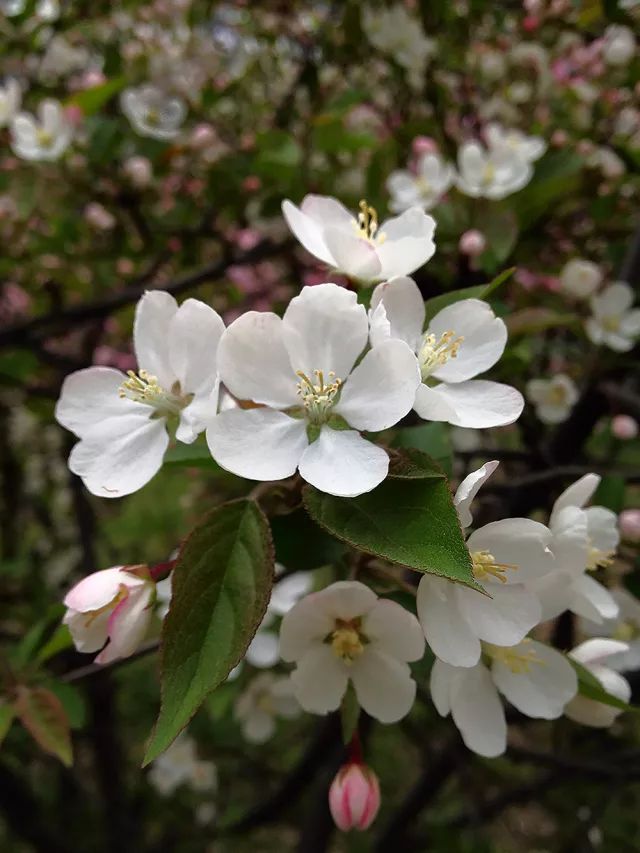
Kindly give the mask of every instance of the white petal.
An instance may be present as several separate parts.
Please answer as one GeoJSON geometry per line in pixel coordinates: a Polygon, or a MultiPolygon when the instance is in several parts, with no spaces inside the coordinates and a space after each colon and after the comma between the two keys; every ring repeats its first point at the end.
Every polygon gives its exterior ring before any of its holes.
{"type": "Polygon", "coordinates": [[[450,712],[450,694],[452,682],[452,677],[457,673],[458,669],[447,664],[436,658],[432,667],[430,678],[430,691],[432,700],[439,714],[444,717],[448,716],[450,712]]]}
{"type": "Polygon", "coordinates": [[[321,644],[328,635],[335,627],[335,616],[325,605],[324,591],[308,595],[292,608],[283,618],[280,629],[280,654],[283,660],[290,662],[298,660],[311,649],[315,646],[321,644]]]}
{"type": "Polygon", "coordinates": [[[414,409],[424,420],[445,421],[457,426],[472,428],[484,428],[507,425],[517,420],[524,406],[524,400],[519,392],[510,386],[485,380],[471,380],[453,385],[443,383],[432,389],[423,384],[418,388],[414,409]]]}
{"type": "Polygon", "coordinates": [[[368,322],[365,308],[357,303],[357,294],[330,283],[303,288],[300,294],[292,299],[284,314],[283,323],[284,340],[293,370],[304,372],[310,379],[314,380],[314,371],[322,370],[326,380],[330,371],[343,381],[347,378],[356,360],[366,346],[368,337],[368,322]]]}
{"type": "Polygon", "coordinates": [[[354,216],[339,202],[335,198],[331,197],[309,194],[304,197],[301,206],[301,211],[312,220],[323,228],[330,227],[351,227],[355,220],[354,216]]]}
{"type": "Polygon", "coordinates": [[[591,576],[584,574],[571,583],[571,598],[570,609],[575,614],[599,623],[604,619],[616,618],[619,610],[618,605],[608,590],[591,576]]]}
{"type": "Polygon", "coordinates": [[[495,757],[502,754],[506,749],[507,728],[503,707],[489,672],[481,663],[474,667],[463,671],[454,683],[451,693],[451,707],[453,720],[458,728],[467,747],[478,754],[487,757],[495,757]]]}
{"type": "Polygon", "coordinates": [[[601,480],[601,476],[591,473],[585,475],[566,489],[559,497],[554,504],[551,520],[551,525],[553,525],[554,514],[567,506],[582,507],[589,501],[595,492],[601,480]]]}
{"type": "Polygon", "coordinates": [[[541,620],[541,606],[536,596],[520,584],[504,585],[492,584],[488,589],[492,598],[460,585],[456,590],[459,608],[467,623],[481,640],[501,646],[509,646],[520,642],[533,627],[541,620]]]}
{"type": "Polygon", "coordinates": [[[176,378],[170,362],[169,342],[171,323],[178,309],[176,301],[169,293],[160,290],[146,291],[137,304],[134,322],[133,338],[138,367],[156,376],[161,386],[169,390],[176,378]]]}
{"type": "Polygon", "coordinates": [[[226,470],[244,478],[263,481],[278,480],[291,476],[295,472],[308,444],[305,421],[292,418],[281,412],[266,408],[248,410],[234,409],[222,412],[211,422],[206,433],[208,446],[215,461],[226,470]]]}
{"type": "Polygon", "coordinates": [[[585,511],[577,507],[569,505],[553,511],[550,524],[553,534],[552,547],[558,569],[565,571],[575,576],[581,575],[587,564],[589,544],[587,518],[585,511]]]}
{"type": "MultiPolygon", "coordinates": [[[[489,551],[499,563],[518,567],[505,572],[506,584],[514,583],[518,584],[543,576],[555,568],[554,559],[549,547],[552,538],[549,529],[541,523],[526,518],[509,518],[490,523],[475,531],[468,537],[467,546],[471,553],[482,551],[489,551]]],[[[489,593],[500,582],[490,582],[489,593]]]]}
{"type": "Polygon", "coordinates": [[[86,613],[82,613],[74,610],[68,610],[62,620],[69,630],[76,650],[82,653],[92,653],[100,650],[108,640],[108,626],[110,611],[106,610],[100,613],[93,613],[88,617],[86,613]]]}
{"type": "Polygon", "coordinates": [[[366,616],[363,622],[363,630],[369,640],[386,653],[402,661],[412,661],[419,660],[424,654],[425,642],[421,627],[416,617],[397,603],[388,599],[380,599],[366,616]]]}
{"type": "Polygon", "coordinates": [[[334,619],[349,620],[367,614],[375,607],[378,600],[376,595],[366,585],[356,581],[341,581],[332,584],[315,596],[316,606],[326,612],[334,619]]]}
{"type": "Polygon", "coordinates": [[[548,719],[554,719],[562,715],[565,706],[576,694],[578,685],[575,670],[561,653],[537,641],[529,640],[519,646],[523,653],[533,653],[540,662],[531,664],[528,671],[523,673],[514,672],[502,662],[494,661],[492,667],[493,680],[498,688],[514,707],[529,717],[548,719]]]}
{"type": "Polygon", "coordinates": [[[640,335],[640,309],[634,309],[625,314],[622,318],[620,324],[620,333],[625,337],[634,338],[640,335]]]}
{"type": "Polygon", "coordinates": [[[461,526],[465,528],[471,525],[473,520],[469,507],[481,487],[497,468],[499,465],[499,461],[491,461],[486,463],[478,469],[467,476],[459,485],[454,497],[454,504],[456,507],[461,526]]]}
{"type": "Polygon", "coordinates": [[[618,546],[620,539],[617,523],[617,517],[615,513],[604,507],[596,506],[587,508],[584,512],[586,518],[589,543],[591,546],[605,553],[613,552],[618,546]]]}
{"type": "Polygon", "coordinates": [[[324,714],[335,710],[339,707],[348,683],[347,667],[335,654],[329,645],[322,644],[311,647],[299,661],[296,670],[292,673],[291,678],[295,696],[303,709],[311,713],[324,714]]]}
{"type": "Polygon", "coordinates": [[[397,277],[377,286],[372,294],[371,307],[373,311],[382,303],[390,326],[390,333],[392,337],[402,340],[416,352],[423,331],[425,312],[424,301],[419,289],[413,280],[407,277],[397,277]]]}
{"type": "Polygon", "coordinates": [[[350,430],[335,430],[323,425],[319,438],[307,447],[298,465],[300,474],[306,481],[320,490],[333,495],[345,497],[352,497],[371,491],[384,480],[388,472],[389,459],[385,450],[361,437],[358,432],[350,430]]]}
{"type": "Polygon", "coordinates": [[[556,569],[552,572],[532,582],[528,582],[527,586],[535,593],[542,607],[541,622],[554,618],[564,611],[570,608],[572,597],[571,585],[573,578],[571,574],[556,569]]]}
{"type": "Polygon", "coordinates": [[[369,342],[372,347],[383,343],[391,337],[391,327],[386,315],[386,311],[383,304],[379,303],[374,309],[370,309],[369,314],[369,322],[370,326],[369,337],[369,342]]]}
{"type": "Polygon", "coordinates": [[[334,407],[335,412],[343,416],[350,426],[360,430],[378,431],[386,429],[394,425],[411,410],[421,378],[417,360],[411,349],[401,340],[388,340],[368,352],[349,377],[341,392],[340,400],[334,407]]]}
{"type": "Polygon", "coordinates": [[[623,282],[617,282],[610,285],[603,291],[592,298],[591,304],[595,314],[600,317],[615,316],[621,316],[632,306],[634,299],[633,289],[627,284],[623,282]]]}
{"type": "Polygon", "coordinates": [[[313,255],[331,266],[335,266],[335,261],[323,238],[324,226],[320,225],[312,219],[303,211],[287,199],[282,203],[282,211],[289,228],[302,245],[313,255]]]}
{"type": "Polygon", "coordinates": [[[74,586],[67,594],[64,599],[64,605],[72,610],[85,613],[101,609],[112,602],[118,594],[122,585],[124,585],[125,576],[120,566],[98,571],[86,577],[74,586]]]}
{"type": "Polygon", "coordinates": [[[503,321],[496,317],[490,306],[485,302],[475,299],[466,299],[445,307],[429,323],[428,331],[438,339],[446,332],[453,331],[456,337],[464,337],[456,357],[451,359],[432,373],[437,379],[449,382],[460,382],[470,379],[492,367],[501,357],[507,341],[507,330],[503,321]]]}
{"type": "MultiPolygon", "coordinates": [[[[612,706],[577,695],[564,709],[565,715],[576,722],[595,727],[602,728],[610,726],[622,711],[612,706]]],[[[593,665],[588,668],[607,692],[624,702],[629,702],[631,695],[631,688],[627,679],[607,667],[598,665],[593,665]]]]}
{"type": "Polygon", "coordinates": [[[330,227],[325,230],[323,236],[330,253],[334,259],[336,269],[357,280],[367,281],[378,280],[381,276],[381,264],[374,245],[359,235],[355,229],[330,227]]]}
{"type": "Polygon", "coordinates": [[[125,658],[133,654],[145,638],[152,614],[152,608],[150,602],[153,592],[152,583],[132,590],[127,597],[120,602],[110,616],[108,628],[110,641],[100,654],[96,657],[95,662],[101,664],[107,664],[119,658],[125,658]]]}
{"type": "Polygon", "coordinates": [[[170,325],[168,342],[171,367],[174,374],[180,383],[182,391],[188,393],[201,394],[212,391],[217,379],[217,351],[219,342],[224,330],[224,324],[217,312],[204,303],[194,299],[188,299],[180,307],[173,317],[170,325]]]}
{"type": "Polygon", "coordinates": [[[246,651],[245,658],[248,663],[257,668],[269,668],[275,665],[280,658],[278,637],[274,634],[268,631],[261,631],[259,630],[254,637],[246,651]]]}
{"type": "Polygon", "coordinates": [[[258,744],[262,744],[269,740],[275,732],[276,724],[273,716],[265,711],[259,709],[255,709],[243,720],[242,727],[242,731],[246,740],[252,743],[258,744]]]}
{"type": "Polygon", "coordinates": [[[91,493],[101,497],[120,497],[135,492],[151,480],[160,468],[169,442],[164,419],[150,419],[145,413],[146,407],[140,405],[141,415],[131,414],[118,418],[112,418],[93,428],[73,449],[69,457],[68,464],[71,471],[81,477],[86,487],[91,493]]]}
{"type": "Polygon", "coordinates": [[[218,369],[223,382],[236,397],[279,408],[296,405],[300,402],[297,392],[298,379],[292,367],[284,344],[282,320],[271,312],[257,312],[251,311],[242,315],[229,326],[222,336],[218,351],[218,369]]]}
{"type": "Polygon", "coordinates": [[[96,425],[112,417],[118,418],[127,413],[142,414],[144,411],[139,403],[119,396],[119,390],[126,377],[121,371],[105,367],[92,367],[72,373],[65,378],[55,412],[55,417],[60,424],[80,437],[96,425]]]}
{"type": "Polygon", "coordinates": [[[359,704],[371,716],[383,723],[391,724],[398,721],[408,714],[414,702],[416,693],[416,685],[412,678],[408,665],[385,653],[380,648],[368,646],[360,657],[355,660],[351,668],[351,677],[359,704]]]}
{"type": "Polygon", "coordinates": [[[574,648],[569,654],[571,658],[585,665],[600,663],[613,655],[625,652],[629,650],[629,644],[613,639],[596,637],[585,641],[574,648]]]}
{"type": "Polygon", "coordinates": [[[379,234],[385,234],[384,241],[377,245],[377,254],[381,264],[380,278],[384,280],[399,276],[408,276],[428,261],[435,252],[434,234],[436,225],[435,220],[417,206],[406,211],[399,216],[385,221],[380,227],[379,234]]]}
{"type": "Polygon", "coordinates": [[[300,571],[288,575],[280,580],[274,585],[268,607],[270,612],[280,616],[284,615],[305,595],[311,592],[313,588],[314,581],[312,572],[306,571],[300,571]]]}
{"type": "Polygon", "coordinates": [[[453,666],[466,667],[474,666],[480,658],[481,648],[479,640],[459,611],[454,583],[446,579],[424,575],[419,584],[417,596],[417,613],[428,644],[437,657],[453,666]]]}

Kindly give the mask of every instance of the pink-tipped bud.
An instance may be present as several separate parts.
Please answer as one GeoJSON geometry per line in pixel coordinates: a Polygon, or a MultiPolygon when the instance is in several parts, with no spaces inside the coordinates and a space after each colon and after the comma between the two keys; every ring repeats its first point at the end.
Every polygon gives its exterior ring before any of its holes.
{"type": "Polygon", "coordinates": [[[438,146],[436,142],[433,138],[422,135],[415,137],[412,141],[412,153],[417,157],[418,157],[431,153],[437,153],[438,149],[438,146]]]}
{"type": "Polygon", "coordinates": [[[132,156],[125,161],[123,165],[123,171],[129,179],[136,187],[141,188],[148,186],[153,176],[151,163],[147,158],[140,156],[132,156]]]}
{"type": "Polygon", "coordinates": [[[621,440],[630,440],[636,438],[639,432],[639,427],[637,421],[632,417],[628,415],[617,415],[612,419],[611,426],[612,432],[615,437],[621,440]]]}
{"type": "Polygon", "coordinates": [[[379,783],[376,775],[368,766],[358,763],[348,763],[341,768],[332,783],[329,793],[329,804],[332,816],[337,827],[344,832],[354,829],[361,831],[366,830],[373,822],[378,812],[380,805],[380,792],[379,783]]]}
{"type": "Polygon", "coordinates": [[[191,134],[190,143],[193,148],[200,149],[208,148],[216,142],[218,138],[214,127],[205,123],[201,123],[194,128],[191,134]]]}
{"type": "Polygon", "coordinates": [[[480,255],[486,248],[486,238],[481,232],[475,229],[470,229],[462,234],[459,241],[459,248],[460,252],[469,256],[474,257],[480,255]]]}
{"type": "Polygon", "coordinates": [[[619,516],[619,529],[623,539],[632,542],[640,542],[640,509],[626,509],[621,512],[619,516]]]}
{"type": "Polygon", "coordinates": [[[91,202],[85,208],[84,215],[87,222],[95,229],[105,231],[110,230],[115,226],[116,222],[114,217],[103,205],[98,202],[91,202]]]}

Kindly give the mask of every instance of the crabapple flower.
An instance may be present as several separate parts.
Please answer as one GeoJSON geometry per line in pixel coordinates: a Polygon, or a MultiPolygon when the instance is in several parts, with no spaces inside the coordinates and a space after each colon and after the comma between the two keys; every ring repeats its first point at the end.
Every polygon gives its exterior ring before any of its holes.
{"type": "Polygon", "coordinates": [[[564,266],[560,274],[560,289],[566,294],[577,299],[585,299],[590,297],[601,284],[603,277],[601,270],[595,263],[581,258],[575,258],[568,261],[564,266]]]}
{"type": "MultiPolygon", "coordinates": [[[[580,644],[569,653],[569,657],[581,664],[595,677],[607,693],[624,702],[628,702],[631,697],[631,688],[628,681],[606,663],[610,657],[622,655],[630,649],[626,643],[611,639],[599,638],[592,638],[580,644]]],[[[564,709],[565,716],[581,724],[598,728],[605,728],[610,726],[623,710],[580,695],[576,695],[564,709]]]]}
{"type": "Polygon", "coordinates": [[[408,83],[417,90],[423,86],[425,69],[435,50],[435,42],[425,36],[420,21],[407,10],[403,4],[397,3],[389,9],[375,9],[366,4],[362,8],[361,24],[364,32],[372,46],[390,57],[406,70],[408,83]]]}
{"type": "Polygon", "coordinates": [[[203,793],[214,790],[217,786],[217,770],[214,763],[198,759],[195,742],[183,732],[176,739],[163,754],[154,761],[149,771],[148,778],[151,783],[162,796],[169,796],[182,785],[186,785],[196,792],[203,793]]]}
{"type": "Polygon", "coordinates": [[[37,119],[29,113],[21,112],[14,117],[11,123],[11,147],[15,154],[20,158],[31,161],[54,161],[60,158],[71,142],[73,134],[72,124],[67,117],[61,104],[57,101],[50,99],[45,99],[38,107],[37,119]]]}
{"type": "Polygon", "coordinates": [[[429,210],[433,208],[453,183],[454,173],[453,167],[446,163],[438,154],[430,152],[420,157],[417,163],[415,173],[407,170],[400,170],[392,172],[387,180],[387,189],[391,196],[390,209],[395,212],[402,212],[413,207],[418,207],[424,210],[429,210]]]}
{"type": "Polygon", "coordinates": [[[500,200],[518,191],[528,184],[533,174],[531,163],[517,155],[511,148],[505,145],[485,148],[478,142],[466,142],[458,150],[458,171],[456,179],[456,185],[460,192],[473,198],[484,198],[494,200],[500,200]]]}
{"type": "Polygon", "coordinates": [[[554,503],[549,524],[552,535],[550,546],[556,558],[556,568],[545,576],[527,583],[540,599],[543,609],[543,620],[553,618],[567,609],[580,616],[598,623],[618,615],[618,606],[609,591],[586,572],[610,565],[619,541],[616,514],[606,508],[597,506],[585,508],[600,483],[600,476],[588,473],[566,489],[554,503]]]}
{"type": "Polygon", "coordinates": [[[351,762],[342,766],[331,784],[329,792],[329,804],[331,813],[336,826],[342,831],[349,831],[353,829],[364,831],[372,824],[379,810],[381,798],[379,784],[376,774],[366,765],[356,762],[351,762]]]}
{"type": "Polygon", "coordinates": [[[618,606],[618,614],[613,618],[605,619],[599,624],[590,620],[581,620],[581,628],[584,633],[592,637],[608,637],[626,644],[626,649],[611,653],[607,657],[607,666],[619,672],[640,670],[640,602],[625,587],[616,587],[611,590],[611,595],[618,606]]]}
{"type": "MultiPolygon", "coordinates": [[[[417,601],[418,616],[428,644],[439,659],[455,667],[473,667],[481,660],[482,642],[505,646],[516,645],[540,621],[541,607],[536,595],[526,588],[525,581],[544,575],[553,568],[553,556],[549,547],[551,533],[545,526],[529,519],[515,518],[493,522],[473,532],[466,543],[471,555],[474,578],[487,595],[458,583],[429,574],[423,575],[418,586],[417,601]]],[[[469,505],[480,487],[497,467],[497,462],[490,462],[468,476],[460,485],[454,499],[462,525],[466,526],[472,522],[469,505]]]]}
{"type": "Polygon", "coordinates": [[[207,440],[214,459],[224,468],[240,476],[258,480],[278,480],[291,476],[297,468],[305,481],[332,495],[353,496],[372,490],[387,476],[389,460],[385,450],[361,437],[359,430],[380,431],[393,425],[410,411],[420,379],[414,355],[402,341],[389,341],[372,348],[355,367],[356,361],[367,345],[368,325],[365,308],[357,303],[356,294],[328,282],[305,289],[291,301],[282,319],[273,313],[247,312],[236,320],[223,335],[217,355],[221,379],[234,397],[257,404],[250,408],[241,407],[221,412],[207,427],[207,440]]]}
{"type": "Polygon", "coordinates": [[[136,132],[141,135],[157,139],[168,140],[175,138],[178,134],[186,116],[187,109],[185,103],[181,98],[169,96],[159,88],[151,84],[145,84],[135,88],[128,88],[121,94],[120,101],[121,108],[136,132]]]}
{"type": "Polygon", "coordinates": [[[17,80],[11,78],[6,81],[5,85],[0,87],[0,128],[8,126],[20,108],[22,94],[20,85],[17,80]]]}
{"type": "Polygon", "coordinates": [[[484,135],[490,150],[506,149],[525,162],[531,163],[539,159],[546,151],[546,142],[539,136],[529,136],[516,129],[505,129],[497,123],[490,123],[485,128],[484,135]]]}
{"type": "Polygon", "coordinates": [[[364,584],[357,582],[337,582],[319,592],[312,593],[301,600],[283,619],[280,635],[281,656],[285,661],[297,663],[291,677],[295,696],[304,710],[322,715],[337,710],[351,680],[360,706],[369,714],[384,724],[396,722],[409,713],[415,698],[416,688],[407,661],[420,660],[424,651],[424,639],[418,622],[412,614],[393,601],[380,599],[364,584]]]}
{"type": "Polygon", "coordinates": [[[594,344],[604,345],[617,352],[626,352],[632,349],[640,335],[640,307],[630,310],[634,300],[634,293],[631,287],[623,282],[617,282],[610,285],[598,295],[593,296],[590,302],[592,316],[586,320],[585,327],[587,335],[594,344]]]}
{"type": "Polygon", "coordinates": [[[544,424],[556,424],[565,421],[568,417],[579,396],[577,387],[571,378],[565,374],[558,374],[549,379],[533,379],[528,382],[526,388],[526,396],[535,406],[536,415],[544,424]]]}
{"type": "Polygon", "coordinates": [[[627,26],[613,24],[607,27],[604,34],[603,53],[603,57],[606,63],[613,66],[627,65],[634,57],[637,49],[634,35],[632,30],[627,26]]]}
{"type": "Polygon", "coordinates": [[[271,738],[276,731],[276,718],[292,719],[300,714],[300,706],[294,696],[290,679],[284,675],[279,677],[271,673],[264,672],[253,678],[249,685],[239,697],[234,706],[234,715],[240,724],[244,738],[251,743],[262,744],[271,738]]]}
{"type": "Polygon", "coordinates": [[[146,566],[121,566],[98,571],[88,576],[73,587],[64,598],[64,603],[67,608],[63,621],[70,631],[75,647],[79,652],[90,653],[102,650],[95,659],[95,663],[104,664],[132,655],[144,639],[152,615],[155,592],[155,585],[146,566]]]}
{"type": "Polygon", "coordinates": [[[577,676],[572,666],[561,653],[537,641],[526,639],[517,645],[506,647],[483,644],[484,660],[469,668],[455,667],[436,659],[431,672],[430,686],[433,702],[439,714],[444,717],[451,715],[467,747],[478,754],[487,757],[496,757],[506,751],[507,727],[500,693],[524,715],[534,718],[553,719],[560,717],[566,705],[577,693],[577,676]]]}
{"type": "Polygon", "coordinates": [[[476,299],[463,300],[446,307],[433,317],[424,333],[425,307],[420,291],[412,278],[400,277],[377,286],[372,296],[370,317],[371,325],[370,338],[373,347],[390,338],[404,341],[417,355],[422,381],[417,390],[413,408],[424,420],[448,422],[452,425],[469,428],[486,428],[513,423],[521,414],[524,404],[522,396],[517,390],[504,384],[472,378],[492,367],[504,352],[508,332],[502,319],[497,318],[488,304],[476,299]]]}
{"type": "Polygon", "coordinates": [[[360,210],[356,218],[335,198],[307,194],[299,208],[287,199],[282,203],[282,211],[290,229],[306,250],[334,269],[361,281],[374,282],[386,280],[394,276],[410,274],[432,258],[435,251],[434,234],[436,222],[419,208],[413,206],[399,216],[386,220],[379,226],[376,210],[364,201],[360,201],[360,210]]]}
{"type": "Polygon", "coordinates": [[[68,465],[71,471],[81,477],[89,492],[104,497],[119,497],[136,491],[148,482],[160,469],[169,441],[168,428],[175,429],[177,441],[192,443],[216,412],[219,386],[216,370],[217,346],[224,328],[223,321],[212,308],[194,299],[188,299],[179,307],[171,295],[163,291],[147,291],[137,304],[134,324],[134,344],[139,370],[126,375],[113,368],[93,367],[75,372],[65,379],[56,408],[56,420],[80,439],[71,452],[68,465]]]}

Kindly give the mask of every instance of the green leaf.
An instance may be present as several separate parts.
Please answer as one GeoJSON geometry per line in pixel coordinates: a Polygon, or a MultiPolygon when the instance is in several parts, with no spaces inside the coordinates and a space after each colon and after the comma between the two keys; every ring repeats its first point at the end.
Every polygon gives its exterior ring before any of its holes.
{"type": "Polygon", "coordinates": [[[302,508],[288,515],[276,516],[271,519],[271,527],[275,549],[276,560],[289,570],[306,571],[337,562],[346,551],[344,544],[331,537],[313,521],[302,508]]]}
{"type": "Polygon", "coordinates": [[[360,715],[360,708],[353,684],[350,681],[348,687],[344,695],[340,708],[343,743],[346,745],[350,743],[357,728],[360,715]]]}
{"type": "Polygon", "coordinates": [[[402,448],[414,448],[430,455],[438,465],[442,467],[446,473],[450,473],[452,461],[452,450],[449,429],[444,423],[426,423],[417,426],[401,428],[394,439],[394,446],[402,448]]]}
{"type": "Polygon", "coordinates": [[[3,700],[4,701],[0,701],[0,745],[1,745],[9,731],[16,715],[13,705],[3,700]]]}
{"type": "Polygon", "coordinates": [[[65,609],[62,604],[54,604],[48,608],[47,614],[30,628],[13,651],[12,658],[14,666],[21,669],[34,659],[40,659],[39,654],[42,647],[49,642],[51,635],[59,630],[59,621],[63,615],[65,609]]]}
{"type": "Polygon", "coordinates": [[[640,710],[621,700],[607,692],[595,676],[584,666],[570,657],[566,658],[574,668],[578,677],[578,682],[579,694],[587,698],[600,703],[617,708],[622,711],[636,711],[640,710]]]}
{"type": "Polygon", "coordinates": [[[405,451],[408,458],[401,466],[394,458],[392,475],[373,491],[354,498],[342,498],[323,493],[307,485],[303,491],[304,504],[313,519],[335,536],[360,550],[425,573],[438,575],[479,589],[473,578],[471,559],[466,547],[447,480],[432,460],[417,450],[405,451]]]}
{"type": "Polygon", "coordinates": [[[209,468],[220,472],[222,470],[218,464],[214,461],[206,444],[198,442],[191,444],[185,444],[179,443],[169,449],[165,455],[164,460],[164,464],[174,467],[188,467],[209,468]]]}
{"type": "Polygon", "coordinates": [[[231,669],[241,660],[265,613],[273,580],[273,546],[268,522],[256,502],[243,499],[217,507],[193,530],[181,549],[173,575],[173,594],[169,613],[164,621],[161,642],[161,709],[145,755],[145,766],[165,750],[188,723],[208,694],[225,680],[231,669]]]}
{"type": "Polygon", "coordinates": [[[102,107],[126,85],[127,77],[118,77],[96,86],[86,89],[75,94],[67,100],[67,106],[76,106],[80,108],[85,116],[95,115],[102,107]]]}
{"type": "Polygon", "coordinates": [[[74,685],[62,682],[53,682],[47,685],[49,690],[59,699],[67,716],[70,728],[75,730],[80,729],[85,725],[87,714],[85,699],[81,691],[74,685]]]}
{"type": "Polygon", "coordinates": [[[410,447],[400,451],[390,450],[389,477],[399,479],[412,479],[445,478],[445,474],[437,463],[427,454],[415,448],[410,447]]]}
{"type": "Polygon", "coordinates": [[[427,325],[439,311],[448,306],[462,300],[472,298],[485,300],[502,284],[515,272],[515,266],[504,271],[498,275],[488,283],[467,288],[451,291],[431,298],[425,301],[426,317],[427,325]]]}
{"type": "Polygon", "coordinates": [[[555,203],[562,199],[571,197],[580,186],[583,161],[579,155],[569,149],[565,150],[548,152],[536,165],[534,177],[526,187],[514,196],[511,203],[518,216],[521,228],[529,228],[548,213],[555,203]]]}
{"type": "Polygon", "coordinates": [[[39,650],[36,656],[37,663],[44,663],[55,655],[72,647],[73,643],[71,635],[67,626],[61,623],[51,637],[39,650]]]}
{"type": "Polygon", "coordinates": [[[594,505],[605,507],[618,514],[624,507],[626,484],[625,478],[619,475],[610,474],[603,477],[595,493],[591,502],[594,505]]]}
{"type": "Polygon", "coordinates": [[[69,722],[68,718],[60,699],[48,689],[43,687],[29,687],[22,685],[16,689],[15,711],[22,724],[44,751],[55,756],[67,767],[71,766],[73,759],[69,722]]]}

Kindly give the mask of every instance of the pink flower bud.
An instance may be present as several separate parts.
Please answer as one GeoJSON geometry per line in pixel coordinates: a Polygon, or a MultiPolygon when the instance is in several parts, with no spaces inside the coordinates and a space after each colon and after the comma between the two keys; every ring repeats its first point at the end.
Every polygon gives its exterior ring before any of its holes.
{"type": "Polygon", "coordinates": [[[96,87],[106,83],[106,78],[102,71],[95,69],[89,69],[82,75],[81,82],[81,88],[86,89],[96,87]]]}
{"type": "Polygon", "coordinates": [[[141,188],[145,187],[150,183],[152,176],[152,167],[150,162],[147,158],[140,156],[133,156],[126,160],[123,166],[123,170],[128,178],[136,187],[141,188]]]}
{"type": "Polygon", "coordinates": [[[144,639],[152,612],[151,606],[155,597],[155,585],[146,566],[120,566],[93,573],[75,585],[65,597],[64,604],[68,608],[63,621],[69,628],[75,647],[79,652],[92,653],[102,649],[95,659],[96,663],[105,664],[117,659],[127,657],[134,653],[144,639]]]}
{"type": "Polygon", "coordinates": [[[255,175],[248,175],[244,180],[242,184],[243,189],[249,192],[253,192],[259,190],[262,185],[261,179],[255,175]]]}
{"type": "Polygon", "coordinates": [[[439,147],[433,138],[425,136],[416,136],[412,142],[412,153],[418,157],[428,153],[437,153],[439,147]]]}
{"type": "Polygon", "coordinates": [[[628,415],[617,415],[612,420],[611,427],[613,435],[620,440],[630,440],[637,437],[639,430],[638,424],[634,418],[628,415]]]}
{"type": "Polygon", "coordinates": [[[486,238],[481,232],[475,229],[471,229],[462,234],[459,241],[459,249],[461,253],[474,257],[479,255],[486,249],[486,238]]]}
{"type": "Polygon", "coordinates": [[[640,509],[626,509],[621,512],[619,516],[619,527],[622,538],[632,542],[640,542],[640,509]]]}
{"type": "Polygon", "coordinates": [[[202,149],[209,147],[217,141],[217,135],[215,130],[212,126],[205,123],[203,123],[196,126],[193,131],[190,138],[190,143],[193,148],[202,149]]]}
{"type": "Polygon", "coordinates": [[[91,202],[86,207],[84,213],[86,221],[93,227],[99,230],[110,230],[115,226],[116,221],[113,215],[101,204],[97,202],[91,202]]]}
{"type": "Polygon", "coordinates": [[[348,831],[352,829],[365,830],[371,825],[376,816],[380,806],[380,791],[377,776],[368,766],[358,763],[350,763],[344,765],[333,780],[329,793],[329,806],[336,826],[343,831],[348,831]]]}

